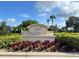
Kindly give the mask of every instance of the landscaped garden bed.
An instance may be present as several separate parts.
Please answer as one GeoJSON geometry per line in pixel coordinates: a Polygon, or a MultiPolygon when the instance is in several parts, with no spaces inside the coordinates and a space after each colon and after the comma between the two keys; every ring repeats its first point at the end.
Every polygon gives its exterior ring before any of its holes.
{"type": "Polygon", "coordinates": [[[78,46],[79,48],[79,35],[78,37],[79,33],[55,33],[56,38],[55,36],[56,41],[55,39],[55,41],[51,41],[47,40],[43,41],[38,40],[36,41],[30,41],[28,40],[24,41],[21,39],[21,35],[17,34],[5,35],[1,35],[0,38],[0,50],[3,49],[5,49],[9,52],[20,52],[18,51],[23,52],[57,52],[55,51],[62,52],[78,52],[79,50],[78,46]]]}
{"type": "Polygon", "coordinates": [[[73,48],[67,44],[65,43],[54,41],[45,40],[47,41],[42,41],[36,40],[38,41],[24,41],[18,42],[13,44],[8,47],[8,50],[14,52],[18,51],[29,52],[54,52],[59,51],[64,52],[68,52],[72,51],[73,53],[73,48]]]}

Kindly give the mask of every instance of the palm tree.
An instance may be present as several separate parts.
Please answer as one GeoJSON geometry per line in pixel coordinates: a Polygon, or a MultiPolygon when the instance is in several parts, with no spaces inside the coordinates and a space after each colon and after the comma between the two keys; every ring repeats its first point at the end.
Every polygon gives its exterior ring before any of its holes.
{"type": "Polygon", "coordinates": [[[50,16],[51,21],[52,19],[52,31],[53,29],[53,19],[57,19],[56,18],[53,14],[52,16],[50,16]]]}
{"type": "Polygon", "coordinates": [[[50,19],[47,19],[47,22],[49,28],[49,25],[50,19]]]}

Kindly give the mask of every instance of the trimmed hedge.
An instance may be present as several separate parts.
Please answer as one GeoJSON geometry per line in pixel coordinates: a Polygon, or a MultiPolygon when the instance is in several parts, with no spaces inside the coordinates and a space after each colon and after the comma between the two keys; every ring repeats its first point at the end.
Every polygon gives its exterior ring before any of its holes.
{"type": "Polygon", "coordinates": [[[55,33],[56,37],[57,42],[58,41],[63,41],[61,42],[66,43],[75,48],[78,50],[79,50],[79,33],[55,33]]]}
{"type": "Polygon", "coordinates": [[[11,44],[15,43],[16,42],[21,41],[21,36],[18,34],[13,34],[9,35],[0,35],[0,48],[5,48],[11,44]]]}

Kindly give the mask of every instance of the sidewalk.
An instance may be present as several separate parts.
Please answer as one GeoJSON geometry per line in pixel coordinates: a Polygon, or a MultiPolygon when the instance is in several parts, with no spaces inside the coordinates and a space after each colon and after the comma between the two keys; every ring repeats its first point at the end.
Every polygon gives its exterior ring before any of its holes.
{"type": "Polygon", "coordinates": [[[4,49],[0,49],[0,56],[51,56],[64,57],[79,57],[79,53],[71,53],[59,52],[6,52],[8,51],[4,49]]]}

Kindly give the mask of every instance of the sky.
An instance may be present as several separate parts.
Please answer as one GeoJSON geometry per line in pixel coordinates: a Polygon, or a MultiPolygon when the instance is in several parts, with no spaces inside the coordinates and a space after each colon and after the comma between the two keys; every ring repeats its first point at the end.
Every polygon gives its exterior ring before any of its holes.
{"type": "MultiPolygon", "coordinates": [[[[39,23],[47,25],[47,24],[46,20],[50,18],[49,17],[52,15],[55,15],[56,17],[56,19],[54,19],[54,25],[57,24],[59,28],[60,27],[61,27],[65,26],[65,22],[68,18],[70,16],[75,16],[79,17],[79,2],[75,1],[77,2],[73,1],[75,2],[69,1],[3,1],[5,2],[0,1],[0,22],[5,21],[7,22],[7,25],[14,26],[15,26],[19,25],[22,21],[30,19],[33,19],[39,22],[39,23]]],[[[51,23],[50,24],[51,26],[51,23]]]]}

